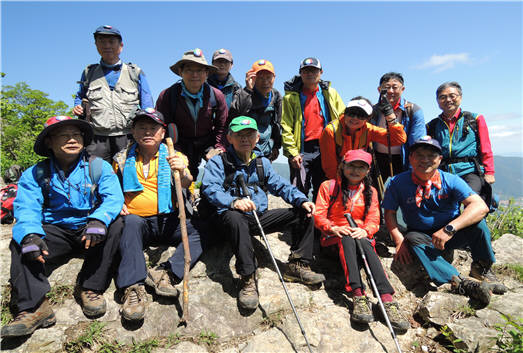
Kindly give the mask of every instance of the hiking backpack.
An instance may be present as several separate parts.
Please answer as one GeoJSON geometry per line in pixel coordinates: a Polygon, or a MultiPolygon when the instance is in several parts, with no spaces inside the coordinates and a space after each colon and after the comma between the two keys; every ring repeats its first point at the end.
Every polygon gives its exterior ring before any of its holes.
{"type": "MultiPolygon", "coordinates": [[[[36,180],[42,190],[42,193],[44,200],[41,208],[49,208],[49,197],[51,189],[51,172],[50,159],[46,159],[36,165],[36,180]]],[[[103,163],[103,159],[95,156],[90,156],[88,160],[89,176],[92,183],[90,190],[91,197],[98,199],[98,184],[102,173],[103,163]]],[[[92,209],[94,209],[98,206],[99,202],[96,202],[92,209]]]]}
{"type": "Polygon", "coordinates": [[[0,201],[1,205],[0,216],[0,224],[9,224],[13,223],[14,219],[13,210],[13,203],[16,197],[17,191],[17,184],[9,184],[4,187],[0,189],[0,201]]]}

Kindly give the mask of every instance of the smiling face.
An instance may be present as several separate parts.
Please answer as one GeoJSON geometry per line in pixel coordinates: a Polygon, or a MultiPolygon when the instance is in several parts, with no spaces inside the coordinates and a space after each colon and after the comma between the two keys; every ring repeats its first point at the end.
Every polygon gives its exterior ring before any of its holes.
{"type": "Polygon", "coordinates": [[[320,81],[322,72],[322,70],[318,68],[309,66],[310,67],[305,67],[300,70],[300,76],[302,80],[304,87],[309,88],[307,89],[312,89],[316,88],[316,87],[320,81]]]}
{"type": "Polygon", "coordinates": [[[201,88],[208,76],[208,70],[206,66],[195,63],[189,63],[184,65],[181,71],[181,76],[185,85],[187,89],[190,93],[195,94],[200,91],[201,88]]]}
{"type": "Polygon", "coordinates": [[[229,131],[227,138],[228,142],[234,147],[235,151],[239,154],[247,154],[252,152],[257,143],[259,139],[259,134],[257,130],[248,128],[249,129],[245,129],[235,132],[229,131]]]}
{"type": "Polygon", "coordinates": [[[362,161],[353,161],[349,163],[343,163],[343,175],[348,181],[350,185],[356,185],[360,183],[369,172],[370,169],[368,164],[362,161]]]}
{"type": "Polygon", "coordinates": [[[123,48],[123,44],[119,37],[111,35],[97,35],[95,39],[95,44],[98,52],[101,56],[104,62],[111,65],[116,64],[119,60],[119,56],[123,48]]]}
{"type": "Polygon", "coordinates": [[[162,125],[159,124],[148,118],[140,118],[134,125],[131,130],[133,137],[139,146],[143,148],[157,149],[162,141],[165,134],[165,130],[162,125]]]}
{"type": "Polygon", "coordinates": [[[443,113],[447,117],[452,117],[461,105],[462,97],[459,91],[456,87],[448,87],[439,92],[437,99],[438,104],[443,113]]]}
{"type": "Polygon", "coordinates": [[[272,89],[274,84],[275,76],[272,72],[266,70],[262,70],[257,72],[256,76],[255,85],[256,91],[257,89],[262,95],[267,96],[272,89]]]}
{"type": "Polygon", "coordinates": [[[56,129],[45,139],[48,148],[52,150],[53,154],[57,160],[69,160],[74,159],[82,152],[84,145],[83,134],[81,130],[75,126],[64,126],[56,129]]]}
{"type": "Polygon", "coordinates": [[[409,157],[409,161],[412,167],[414,174],[421,180],[429,180],[433,175],[439,166],[442,159],[442,155],[437,152],[434,148],[421,146],[417,148],[412,152],[411,152],[409,157]]]}
{"type": "Polygon", "coordinates": [[[380,93],[384,89],[387,93],[387,98],[389,102],[393,107],[396,105],[405,89],[404,85],[397,79],[390,79],[389,81],[383,82],[381,86],[377,88],[380,93]]]}
{"type": "Polygon", "coordinates": [[[221,79],[226,77],[229,73],[233,65],[231,62],[223,58],[215,59],[212,63],[212,65],[217,67],[218,69],[216,72],[216,76],[221,79]]]}
{"type": "Polygon", "coordinates": [[[350,109],[352,110],[350,112],[346,111],[344,114],[344,118],[343,118],[345,126],[349,131],[353,131],[357,130],[361,128],[366,124],[368,117],[368,116],[364,111],[360,109],[354,110],[350,109]]]}

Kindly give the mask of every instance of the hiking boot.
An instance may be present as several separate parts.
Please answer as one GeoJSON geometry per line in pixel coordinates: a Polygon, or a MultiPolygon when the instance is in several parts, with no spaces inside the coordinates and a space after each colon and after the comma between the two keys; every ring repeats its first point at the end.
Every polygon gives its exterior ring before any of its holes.
{"type": "Polygon", "coordinates": [[[175,276],[171,272],[164,268],[158,267],[154,269],[149,269],[147,276],[145,280],[145,284],[153,288],[154,288],[156,294],[160,296],[169,297],[175,297],[179,296],[179,290],[175,287],[176,281],[175,276]]]}
{"type": "Polygon", "coordinates": [[[83,289],[80,294],[81,299],[82,309],[85,315],[89,317],[93,317],[100,316],[104,315],[106,311],[106,302],[104,297],[102,293],[98,291],[95,291],[87,289],[83,289]]]}
{"type": "Polygon", "coordinates": [[[383,303],[390,323],[393,329],[398,331],[405,332],[410,328],[410,324],[408,320],[404,317],[400,310],[399,306],[397,302],[386,302],[388,303],[383,303]]]}
{"type": "Polygon", "coordinates": [[[358,323],[367,324],[373,321],[374,319],[372,312],[369,306],[369,299],[365,296],[354,296],[353,299],[353,311],[350,317],[351,321],[358,323]]]}
{"type": "Polygon", "coordinates": [[[255,273],[248,276],[241,276],[240,283],[240,289],[238,294],[238,298],[239,306],[244,309],[253,310],[257,308],[258,304],[258,294],[256,281],[255,277],[255,273]]]}
{"type": "Polygon", "coordinates": [[[314,285],[322,283],[325,279],[324,275],[312,271],[308,263],[297,260],[299,261],[292,261],[288,263],[286,270],[283,275],[284,280],[291,282],[300,282],[307,285],[314,285]]]}
{"type": "Polygon", "coordinates": [[[46,298],[34,312],[29,311],[20,311],[13,321],[1,329],[1,337],[15,337],[29,335],[33,333],[36,329],[40,327],[44,328],[52,325],[56,323],[56,319],[53,311],[47,299],[46,298]]]}
{"type": "Polygon", "coordinates": [[[471,265],[470,276],[479,280],[487,282],[491,289],[493,293],[498,294],[503,294],[508,291],[506,287],[501,283],[492,270],[492,264],[481,260],[477,261],[473,261],[471,265]]]}
{"type": "Polygon", "coordinates": [[[479,282],[475,280],[453,276],[451,282],[451,286],[453,291],[462,295],[464,295],[477,300],[485,305],[489,304],[491,294],[489,285],[485,282],[479,282]]]}
{"type": "Polygon", "coordinates": [[[145,288],[143,284],[138,284],[138,283],[125,288],[123,299],[123,303],[121,312],[122,316],[125,320],[132,321],[139,321],[143,319],[145,314],[145,304],[147,300],[146,295],[145,288]]]}

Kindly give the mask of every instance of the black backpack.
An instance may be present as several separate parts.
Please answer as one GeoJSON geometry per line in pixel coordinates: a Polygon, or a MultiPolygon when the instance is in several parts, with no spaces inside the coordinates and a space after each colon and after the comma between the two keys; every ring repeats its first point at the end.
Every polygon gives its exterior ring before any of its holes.
{"type": "Polygon", "coordinates": [[[9,224],[13,223],[14,219],[13,210],[13,203],[17,193],[17,184],[10,184],[0,189],[0,201],[1,205],[0,216],[0,224],[9,224]]]}

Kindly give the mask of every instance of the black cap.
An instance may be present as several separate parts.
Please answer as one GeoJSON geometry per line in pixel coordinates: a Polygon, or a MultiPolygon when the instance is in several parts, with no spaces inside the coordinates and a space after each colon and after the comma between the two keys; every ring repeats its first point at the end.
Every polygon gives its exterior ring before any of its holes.
{"type": "Polygon", "coordinates": [[[435,139],[434,139],[430,136],[426,135],[415,141],[409,148],[411,153],[418,148],[424,146],[429,146],[436,150],[439,154],[442,154],[442,149],[439,142],[435,139]]]}

